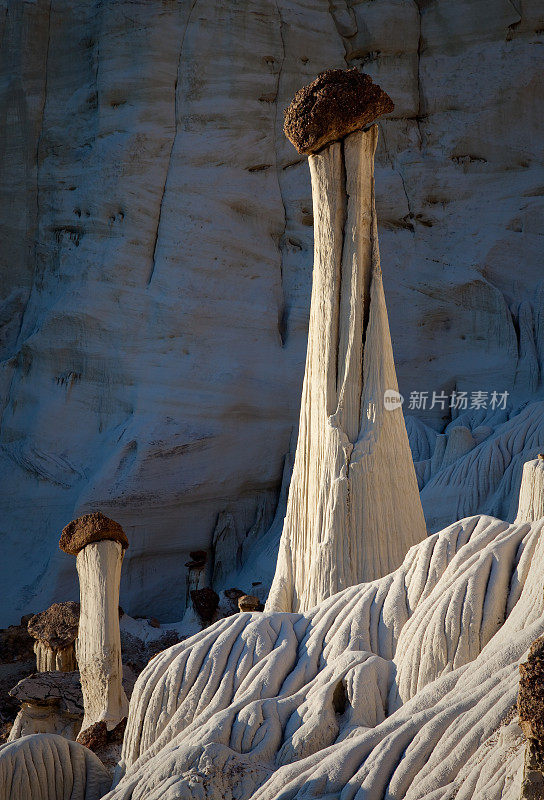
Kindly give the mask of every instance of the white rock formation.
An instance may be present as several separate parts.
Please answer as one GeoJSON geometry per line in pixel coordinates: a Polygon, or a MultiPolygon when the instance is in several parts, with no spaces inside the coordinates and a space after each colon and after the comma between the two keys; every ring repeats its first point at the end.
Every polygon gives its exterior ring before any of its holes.
{"type": "Polygon", "coordinates": [[[447,438],[441,463],[442,468],[448,466],[456,461],[474,448],[475,444],[474,438],[470,429],[461,425],[452,427],[450,434],[447,438]]]}
{"type": "Polygon", "coordinates": [[[123,673],[121,658],[119,588],[124,554],[129,544],[126,534],[119,523],[107,517],[100,511],[94,511],[72,521],[63,528],[58,547],[70,555],[75,555],[80,587],[80,601],[79,626],[75,649],[80,673],[85,713],[81,733],[97,723],[105,723],[107,731],[114,729],[126,715],[128,707],[127,699],[122,684],[123,673]]]}
{"type": "MultiPolygon", "coordinates": [[[[415,464],[421,488],[421,498],[429,529],[433,531],[441,528],[454,517],[461,518],[469,514],[471,509],[479,507],[487,514],[512,520],[516,517],[522,473],[524,463],[535,458],[544,448],[544,402],[540,401],[525,406],[517,413],[510,416],[505,412],[469,412],[453,421],[444,434],[435,438],[434,451],[431,457],[415,464]],[[450,464],[443,465],[444,454],[447,447],[447,441],[457,426],[469,427],[475,441],[480,440],[470,451],[450,464]]],[[[411,440],[423,442],[421,438],[413,435],[411,440]]],[[[409,430],[414,430],[410,423],[409,430]]]]}
{"type": "Polygon", "coordinates": [[[73,646],[59,650],[53,650],[42,642],[36,641],[34,645],[34,651],[36,655],[36,669],[40,672],[45,672],[58,670],[64,672],[68,672],[77,668],[75,656],[75,651],[73,646]]]}
{"type": "MultiPolygon", "coordinates": [[[[400,391],[408,401],[411,390],[507,389],[528,400],[544,366],[541,128],[544,11],[540,0],[419,0],[383,0],[324,3],[313,0],[134,2],[0,2],[3,59],[0,65],[0,103],[5,112],[0,136],[3,179],[0,185],[0,391],[2,402],[0,531],[7,558],[0,563],[0,585],[6,587],[0,622],[3,626],[54,601],[78,597],[72,566],[54,554],[58,527],[96,502],[122,522],[133,544],[126,558],[122,604],[130,614],[181,619],[186,587],[178,577],[191,550],[209,548],[219,513],[232,514],[236,546],[260,516],[263,531],[273,517],[283,460],[298,416],[307,334],[312,258],[312,212],[308,169],[281,134],[282,110],[300,85],[328,67],[362,64],[392,96],[396,111],[382,122],[376,160],[381,256],[400,391]]],[[[441,431],[447,409],[415,413],[441,431]]],[[[462,515],[479,513],[489,498],[481,495],[462,515]]]]}
{"type": "Polygon", "coordinates": [[[111,784],[111,779],[103,765],[94,753],[84,746],[60,736],[52,734],[38,734],[31,736],[27,736],[0,747],[0,797],[11,800],[99,800],[108,790],[111,784]]]}
{"type": "Polygon", "coordinates": [[[11,729],[8,741],[13,741],[23,736],[39,733],[54,733],[75,741],[81,727],[83,716],[83,702],[79,672],[57,672],[36,673],[22,680],[9,692],[10,696],[21,703],[21,708],[11,729]]]}
{"type": "Polygon", "coordinates": [[[399,565],[410,546],[426,537],[426,529],[401,406],[388,410],[384,403],[385,392],[398,393],[380,266],[374,198],[374,155],[379,130],[375,124],[367,131],[359,131],[309,157],[312,184],[315,231],[313,283],[306,367],[302,393],[298,443],[275,576],[266,605],[267,610],[305,611],[343,588],[387,574],[399,565]]]}
{"type": "Polygon", "coordinates": [[[77,555],[76,561],[80,584],[80,599],[81,607],[78,637],[76,641],[76,654],[80,672],[85,714],[81,728],[82,731],[98,722],[105,722],[108,730],[114,729],[128,713],[128,703],[122,684],[122,670],[119,616],[119,588],[124,551],[122,545],[116,541],[104,540],[87,544],[77,555]]]}
{"type": "Polygon", "coordinates": [[[540,519],[544,516],[544,456],[540,456],[536,459],[528,462],[524,465],[519,498],[518,513],[517,511],[516,522],[529,522],[540,519]]]}
{"type": "Polygon", "coordinates": [[[411,548],[400,568],[384,578],[344,590],[305,614],[245,614],[222,621],[154,658],[139,678],[131,702],[118,784],[107,800],[157,800],[164,796],[268,800],[295,798],[362,798],[401,797],[410,800],[517,800],[523,769],[524,741],[515,717],[520,665],[532,641],[544,632],[544,521],[512,525],[489,517],[474,517],[460,521],[411,548]]]}
{"type": "Polygon", "coordinates": [[[75,640],[77,636],[79,616],[79,604],[68,601],[63,603],[55,603],[45,611],[32,616],[28,623],[28,632],[35,639],[34,650],[36,657],[36,669],[40,672],[51,672],[55,671],[70,672],[77,669],[77,665],[75,653],[75,640]]]}

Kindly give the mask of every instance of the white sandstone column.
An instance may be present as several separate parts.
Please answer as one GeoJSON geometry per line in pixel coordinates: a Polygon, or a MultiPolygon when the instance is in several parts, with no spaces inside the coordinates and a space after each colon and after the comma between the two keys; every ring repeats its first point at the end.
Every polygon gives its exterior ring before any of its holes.
{"type": "MultiPolygon", "coordinates": [[[[307,355],[301,403],[298,444],[275,576],[265,610],[304,611],[348,586],[380,577],[398,567],[410,546],[422,540],[427,534],[401,406],[389,411],[383,402],[386,390],[398,391],[380,267],[374,197],[374,155],[379,131],[375,125],[369,129],[355,131],[340,141],[334,141],[309,157],[314,211],[314,266],[307,355]]],[[[354,72],[333,70],[335,81],[354,72]]],[[[306,112],[315,128],[316,105],[306,112]]],[[[339,107],[351,108],[344,95],[339,107]]],[[[296,127],[289,109],[285,119],[296,127]]],[[[319,89],[307,95],[313,103],[319,89]]],[[[333,134],[339,130],[337,117],[333,134]]]]}
{"type": "Polygon", "coordinates": [[[77,555],[76,562],[80,585],[80,613],[78,637],[76,641],[76,654],[80,672],[85,714],[82,726],[82,732],[96,723],[105,722],[108,730],[113,730],[128,714],[128,703],[122,684],[122,670],[119,616],[119,588],[123,556],[128,542],[121,526],[99,513],[86,515],[76,520],[64,529],[60,544],[65,551],[77,555]]]}
{"type": "Polygon", "coordinates": [[[525,463],[523,469],[519,498],[518,512],[515,521],[516,523],[531,522],[544,517],[544,454],[539,454],[537,459],[532,460],[525,463]]]}
{"type": "Polygon", "coordinates": [[[82,731],[99,721],[105,721],[109,731],[113,728],[128,714],[128,703],[122,684],[122,671],[119,617],[119,587],[124,550],[119,542],[105,540],[89,544],[78,553],[76,561],[80,584],[81,606],[79,631],[76,643],[76,653],[80,671],[85,713],[82,731]]]}

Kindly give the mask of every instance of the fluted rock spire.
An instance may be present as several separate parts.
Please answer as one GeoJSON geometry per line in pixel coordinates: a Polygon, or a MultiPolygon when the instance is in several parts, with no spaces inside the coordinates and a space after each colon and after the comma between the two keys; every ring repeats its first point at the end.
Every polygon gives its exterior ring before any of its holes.
{"type": "Polygon", "coordinates": [[[381,577],[399,566],[409,547],[425,538],[426,528],[401,406],[388,410],[383,402],[386,390],[398,391],[380,264],[374,198],[374,155],[379,131],[376,126],[352,133],[309,157],[312,185],[315,232],[313,284],[307,354],[301,405],[298,444],[275,576],[266,606],[267,610],[304,611],[347,586],[381,577]]]}

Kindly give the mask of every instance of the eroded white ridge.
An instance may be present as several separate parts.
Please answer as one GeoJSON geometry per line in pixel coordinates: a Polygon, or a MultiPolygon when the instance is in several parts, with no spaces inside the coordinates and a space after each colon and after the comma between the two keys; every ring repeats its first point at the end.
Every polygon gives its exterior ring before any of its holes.
{"type": "Polygon", "coordinates": [[[465,519],[411,548],[400,568],[384,578],[344,590],[305,614],[282,613],[242,614],[220,622],[155,657],[138,680],[132,697],[123,751],[122,779],[107,797],[111,800],[200,797],[269,800],[303,797],[342,800],[381,798],[515,798],[519,792],[523,755],[522,736],[514,717],[519,665],[533,640],[544,632],[544,540],[540,535],[544,521],[514,525],[483,516],[465,519]]]}
{"type": "Polygon", "coordinates": [[[109,788],[111,784],[111,778],[99,759],[92,751],[82,745],[55,734],[43,733],[23,737],[0,747],[0,797],[11,800],[99,800],[109,788]]]}

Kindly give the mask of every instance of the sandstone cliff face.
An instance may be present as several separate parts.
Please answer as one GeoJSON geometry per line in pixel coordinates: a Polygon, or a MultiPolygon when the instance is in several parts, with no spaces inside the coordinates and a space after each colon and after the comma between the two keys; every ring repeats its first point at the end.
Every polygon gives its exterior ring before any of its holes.
{"type": "MultiPolygon", "coordinates": [[[[153,1],[46,0],[5,2],[1,2],[0,107],[2,111],[0,200],[2,473],[2,584],[15,587],[3,623],[76,593],[73,563],[56,549],[57,533],[71,519],[97,507],[120,521],[130,537],[121,602],[133,613],[178,617],[188,591],[185,565],[190,551],[209,548],[218,517],[228,521],[233,554],[249,529],[264,530],[273,517],[284,459],[298,415],[306,343],[312,255],[312,211],[308,168],[281,133],[282,111],[296,90],[327,66],[362,65],[393,98],[397,108],[382,124],[376,162],[377,201],[384,282],[401,391],[509,390],[516,401],[543,396],[539,370],[544,367],[544,290],[541,253],[543,178],[538,128],[541,121],[544,12],[538,0],[364,0],[360,3],[321,0],[153,1]]],[[[449,421],[448,412],[435,409],[425,417],[437,429],[449,421]]]]}

